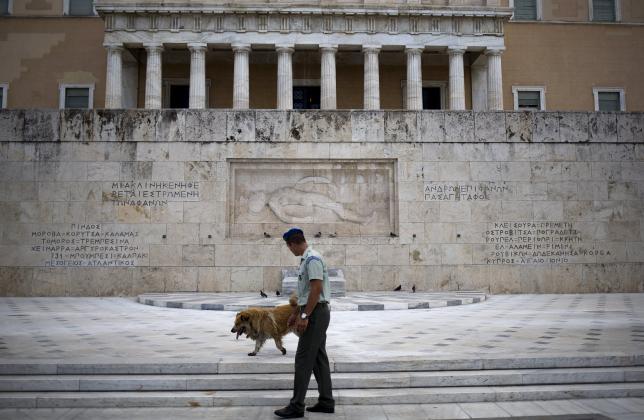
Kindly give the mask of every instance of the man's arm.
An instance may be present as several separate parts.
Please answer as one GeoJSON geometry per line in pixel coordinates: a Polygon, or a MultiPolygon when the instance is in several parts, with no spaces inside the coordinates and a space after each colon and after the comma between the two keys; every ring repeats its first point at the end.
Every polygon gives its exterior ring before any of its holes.
{"type": "Polygon", "coordinates": [[[307,315],[307,319],[303,320],[298,315],[296,325],[297,330],[301,333],[305,331],[308,326],[308,316],[310,316],[318,302],[319,298],[322,288],[322,280],[316,279],[310,280],[310,288],[309,295],[306,306],[304,311],[307,315]]]}

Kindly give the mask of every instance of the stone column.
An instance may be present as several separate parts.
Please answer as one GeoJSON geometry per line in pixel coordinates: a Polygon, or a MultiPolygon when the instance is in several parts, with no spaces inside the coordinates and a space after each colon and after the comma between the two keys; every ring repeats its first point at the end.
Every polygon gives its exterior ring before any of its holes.
{"type": "Polygon", "coordinates": [[[450,109],[453,110],[465,110],[465,99],[464,76],[464,69],[463,56],[466,50],[462,47],[448,47],[449,61],[449,87],[450,109]]]}
{"type": "Polygon", "coordinates": [[[250,44],[233,44],[232,48],[234,52],[234,75],[233,98],[233,109],[249,109],[249,62],[250,44]]]}
{"type": "Polygon", "coordinates": [[[368,46],[363,46],[364,60],[364,109],[369,110],[375,110],[380,109],[379,78],[379,68],[378,55],[380,50],[380,46],[368,46]]]}
{"type": "Polygon", "coordinates": [[[147,43],[142,45],[145,47],[147,54],[146,81],[145,92],[145,109],[161,109],[162,75],[162,57],[163,45],[158,43],[147,43]]]}
{"type": "Polygon", "coordinates": [[[416,46],[414,47],[407,47],[405,51],[407,55],[407,68],[406,93],[407,109],[412,110],[423,110],[422,97],[422,81],[421,58],[424,47],[420,46],[416,46]]]}
{"type": "MultiPolygon", "coordinates": [[[[276,49],[278,56],[277,81],[277,109],[293,109],[293,85],[292,62],[292,55],[294,51],[294,45],[290,44],[291,45],[276,45],[276,49]]],[[[235,71],[237,68],[237,61],[235,61],[235,71]]]]}
{"type": "Polygon", "coordinates": [[[322,44],[320,45],[321,57],[321,109],[333,110],[337,108],[336,77],[335,55],[337,51],[337,45],[322,44]]]}
{"type": "Polygon", "coordinates": [[[107,62],[106,83],[105,108],[110,109],[115,109],[122,108],[122,93],[123,89],[122,80],[122,60],[123,44],[106,44],[104,45],[107,49],[107,62]]]}
{"type": "Polygon", "coordinates": [[[487,83],[487,98],[488,110],[492,111],[499,110],[503,110],[503,98],[501,56],[503,49],[488,49],[484,52],[488,60],[487,83]]]}
{"type": "Polygon", "coordinates": [[[206,105],[205,76],[205,56],[207,48],[207,44],[203,43],[189,43],[188,48],[191,54],[190,77],[189,102],[189,108],[194,109],[204,109],[206,105]]]}

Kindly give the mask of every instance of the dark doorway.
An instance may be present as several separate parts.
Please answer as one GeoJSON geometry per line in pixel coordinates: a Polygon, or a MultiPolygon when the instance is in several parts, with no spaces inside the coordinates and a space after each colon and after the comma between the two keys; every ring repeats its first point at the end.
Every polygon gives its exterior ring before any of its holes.
{"type": "Polygon", "coordinates": [[[440,110],[442,101],[441,100],[441,87],[422,87],[422,95],[423,109],[436,110],[440,110]]]}
{"type": "Polygon", "coordinates": [[[189,85],[170,85],[170,108],[189,108],[189,85]]]}
{"type": "Polygon", "coordinates": [[[293,86],[293,109],[320,109],[320,86],[293,86]]]}

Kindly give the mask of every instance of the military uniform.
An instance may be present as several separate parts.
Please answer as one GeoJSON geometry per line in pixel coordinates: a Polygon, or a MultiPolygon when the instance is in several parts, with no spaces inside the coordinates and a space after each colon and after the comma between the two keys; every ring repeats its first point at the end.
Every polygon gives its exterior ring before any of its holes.
{"type": "Polygon", "coordinates": [[[333,409],[335,403],[332,394],[332,386],[329,363],[325,348],[326,342],[326,333],[330,320],[330,286],[327,267],[321,255],[309,246],[301,257],[298,278],[298,304],[303,312],[308,300],[310,289],[310,281],[314,279],[322,281],[322,288],[318,303],[308,318],[308,327],[299,339],[295,360],[294,390],[293,397],[290,402],[290,406],[299,411],[304,411],[304,402],[312,372],[318,384],[319,398],[319,405],[333,409]]]}

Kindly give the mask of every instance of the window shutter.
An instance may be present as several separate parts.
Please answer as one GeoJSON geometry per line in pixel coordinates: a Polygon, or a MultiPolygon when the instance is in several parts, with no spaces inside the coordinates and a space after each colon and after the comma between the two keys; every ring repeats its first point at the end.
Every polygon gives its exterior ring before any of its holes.
{"type": "Polygon", "coordinates": [[[541,108],[540,91],[518,91],[518,109],[535,109],[539,110],[541,108]]]}
{"type": "Polygon", "coordinates": [[[8,7],[9,5],[9,0],[0,0],[0,15],[8,15],[9,13],[8,7]]]}
{"type": "Polygon", "coordinates": [[[69,15],[76,16],[90,16],[94,15],[93,0],[69,0],[69,15]]]}
{"type": "Polygon", "coordinates": [[[3,108],[4,90],[4,88],[0,88],[0,108],[3,108]]]}
{"type": "Polygon", "coordinates": [[[593,21],[600,21],[613,22],[616,20],[615,9],[615,0],[593,0],[593,21]]]}
{"type": "Polygon", "coordinates": [[[65,108],[89,108],[89,88],[65,88],[65,108]]]}
{"type": "Polygon", "coordinates": [[[599,92],[598,97],[599,111],[620,111],[621,109],[620,96],[620,92],[599,92]]]}
{"type": "Polygon", "coordinates": [[[519,20],[537,20],[537,7],[536,0],[515,0],[514,13],[514,19],[519,20]]]}

